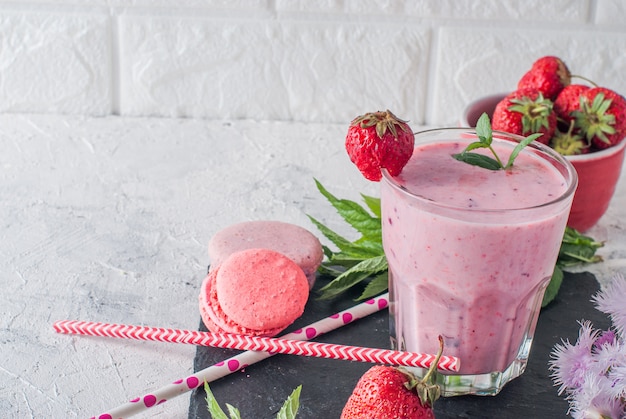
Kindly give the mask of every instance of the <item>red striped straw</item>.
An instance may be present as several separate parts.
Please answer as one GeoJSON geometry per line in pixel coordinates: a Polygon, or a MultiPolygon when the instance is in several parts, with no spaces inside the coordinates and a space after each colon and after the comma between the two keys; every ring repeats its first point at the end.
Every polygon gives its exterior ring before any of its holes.
{"type": "MultiPolygon", "coordinates": [[[[56,333],[119,338],[189,344],[232,349],[257,351],[343,360],[425,368],[429,368],[436,359],[436,355],[371,348],[277,338],[257,337],[232,334],[223,334],[186,330],[84,321],[68,320],[54,322],[53,327],[56,333]]],[[[440,370],[457,372],[461,361],[457,357],[441,356],[438,366],[440,370]]]]}

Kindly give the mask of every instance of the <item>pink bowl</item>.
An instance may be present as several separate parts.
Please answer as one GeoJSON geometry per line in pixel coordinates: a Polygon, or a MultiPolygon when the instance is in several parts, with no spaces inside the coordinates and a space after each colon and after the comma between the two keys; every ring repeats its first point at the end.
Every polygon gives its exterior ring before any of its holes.
{"type": "MultiPolygon", "coordinates": [[[[596,224],[608,208],[620,176],[624,158],[624,151],[626,147],[626,139],[618,145],[604,150],[583,155],[565,156],[572,164],[577,171],[579,182],[568,221],[569,226],[581,232],[586,231],[596,224]]],[[[465,109],[459,122],[460,126],[474,127],[484,111],[491,117],[498,102],[503,99],[506,94],[495,94],[472,101],[465,109]]]]}

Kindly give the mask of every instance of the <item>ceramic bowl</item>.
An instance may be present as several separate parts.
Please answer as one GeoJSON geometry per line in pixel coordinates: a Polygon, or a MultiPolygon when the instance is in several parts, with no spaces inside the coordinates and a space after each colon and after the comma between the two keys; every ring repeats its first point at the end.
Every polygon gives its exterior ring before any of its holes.
{"type": "MultiPolygon", "coordinates": [[[[626,145],[626,138],[619,145],[603,150],[582,155],[564,156],[571,162],[578,174],[579,182],[568,221],[569,226],[581,232],[588,230],[596,224],[608,208],[621,173],[626,145]]],[[[507,95],[503,93],[483,97],[469,103],[465,108],[459,122],[459,126],[470,127],[475,127],[477,121],[484,111],[491,117],[498,102],[507,95]]]]}

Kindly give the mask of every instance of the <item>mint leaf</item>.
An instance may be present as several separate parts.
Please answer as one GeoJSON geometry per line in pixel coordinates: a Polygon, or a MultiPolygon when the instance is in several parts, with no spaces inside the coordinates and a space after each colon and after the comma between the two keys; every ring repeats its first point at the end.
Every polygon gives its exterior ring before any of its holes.
{"type": "Polygon", "coordinates": [[[594,263],[602,261],[602,257],[596,254],[597,250],[605,245],[601,242],[597,242],[592,238],[582,234],[573,228],[567,227],[566,228],[564,236],[559,253],[558,261],[561,266],[572,266],[585,263],[594,263]]]}
{"type": "Polygon", "coordinates": [[[380,222],[380,218],[371,216],[365,209],[355,202],[345,199],[338,199],[325,189],[319,181],[315,180],[318,189],[336,209],[341,217],[356,230],[361,233],[364,237],[376,240],[380,240],[381,236],[380,222]]]}
{"type": "Polygon", "coordinates": [[[530,143],[544,134],[539,133],[535,133],[527,137],[519,143],[514,149],[510,156],[506,166],[505,165],[505,169],[512,167],[515,159],[519,154],[523,148],[530,144],[530,143]]]}
{"type": "Polygon", "coordinates": [[[376,296],[388,290],[388,271],[386,270],[379,274],[372,279],[366,286],[363,292],[357,299],[357,301],[365,300],[376,296]]]}
{"type": "Polygon", "coordinates": [[[226,406],[228,410],[230,417],[230,419],[241,419],[241,416],[239,410],[233,406],[227,403],[226,402],[226,406]]]}
{"type": "Polygon", "coordinates": [[[491,145],[492,139],[493,139],[491,122],[487,114],[483,113],[477,122],[476,127],[476,132],[478,136],[482,143],[483,143],[487,146],[491,145]]]}
{"type": "Polygon", "coordinates": [[[211,415],[212,419],[229,419],[219,405],[209,387],[208,383],[205,380],[204,387],[206,394],[206,399],[208,410],[211,415]]]}
{"type": "Polygon", "coordinates": [[[379,255],[382,251],[382,245],[378,242],[368,242],[364,244],[359,244],[348,240],[333,231],[311,216],[308,216],[312,222],[322,233],[328,239],[343,252],[351,256],[361,258],[365,258],[379,255]]]}
{"type": "Polygon", "coordinates": [[[295,419],[299,408],[299,399],[301,391],[302,385],[299,385],[291,394],[284,403],[277,415],[276,419],[295,419]]]}
{"type": "Polygon", "coordinates": [[[386,257],[382,254],[381,256],[365,259],[343,272],[330,282],[320,289],[321,293],[320,299],[331,299],[341,294],[355,285],[375,274],[387,271],[388,267],[386,257]]]}
{"type": "Polygon", "coordinates": [[[545,307],[554,300],[558,293],[562,284],[564,274],[561,268],[557,265],[554,270],[553,274],[544,294],[541,307],[545,307]]]}
{"type": "Polygon", "coordinates": [[[381,215],[381,207],[380,198],[368,196],[363,194],[361,194],[362,197],[364,201],[370,210],[376,217],[380,219],[381,215]]]}
{"type": "MultiPolygon", "coordinates": [[[[227,403],[226,404],[230,417],[227,417],[223,410],[222,410],[210,389],[208,384],[205,380],[204,387],[207,396],[206,397],[207,406],[212,419],[242,419],[238,409],[227,403]]],[[[302,385],[301,385],[296,388],[286,400],[280,410],[277,414],[276,419],[295,419],[299,408],[299,401],[302,385]]]]}
{"type": "Polygon", "coordinates": [[[494,159],[488,156],[476,153],[472,153],[465,151],[464,152],[452,155],[455,159],[459,161],[491,170],[498,170],[502,169],[501,163],[494,159]]]}
{"type": "Polygon", "coordinates": [[[530,135],[518,143],[510,155],[506,166],[503,165],[501,160],[492,146],[493,138],[493,133],[489,116],[484,112],[476,123],[476,134],[479,138],[479,142],[472,142],[460,153],[451,155],[457,160],[469,164],[492,170],[508,169],[512,167],[515,160],[523,148],[542,135],[538,133],[530,135]],[[492,154],[494,158],[477,153],[470,152],[479,148],[487,148],[492,154]]]}

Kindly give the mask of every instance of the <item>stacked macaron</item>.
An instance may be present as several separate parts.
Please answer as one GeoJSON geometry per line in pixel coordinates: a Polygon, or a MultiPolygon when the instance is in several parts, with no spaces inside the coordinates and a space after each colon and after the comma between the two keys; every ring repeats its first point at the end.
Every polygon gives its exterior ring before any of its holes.
{"type": "Polygon", "coordinates": [[[254,336],[275,336],[295,321],[303,313],[315,275],[323,256],[321,245],[315,236],[303,228],[286,223],[271,221],[256,221],[237,224],[218,232],[209,242],[209,255],[211,259],[211,269],[202,284],[199,300],[201,317],[209,330],[216,333],[230,333],[254,336]]]}
{"type": "Polygon", "coordinates": [[[295,262],[304,272],[309,282],[310,289],[312,289],[315,281],[317,270],[321,263],[324,256],[321,244],[317,237],[304,228],[293,224],[277,221],[262,220],[243,222],[229,226],[216,233],[209,242],[208,249],[211,266],[219,266],[227,257],[238,251],[254,248],[262,248],[274,250],[285,255],[295,262]]]}
{"type": "Polygon", "coordinates": [[[208,329],[216,333],[230,333],[254,336],[275,336],[302,315],[309,293],[308,282],[303,272],[292,260],[277,252],[266,249],[249,249],[234,253],[218,266],[211,270],[203,282],[199,299],[201,316],[208,329]]]}

